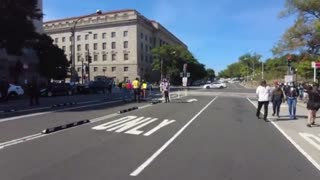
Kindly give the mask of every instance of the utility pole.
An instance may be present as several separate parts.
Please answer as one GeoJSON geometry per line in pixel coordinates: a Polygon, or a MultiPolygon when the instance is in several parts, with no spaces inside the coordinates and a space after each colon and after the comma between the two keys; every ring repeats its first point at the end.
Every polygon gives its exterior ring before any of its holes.
{"type": "Polygon", "coordinates": [[[264,63],[262,61],[262,74],[261,75],[263,81],[264,78],[264,63]]]}

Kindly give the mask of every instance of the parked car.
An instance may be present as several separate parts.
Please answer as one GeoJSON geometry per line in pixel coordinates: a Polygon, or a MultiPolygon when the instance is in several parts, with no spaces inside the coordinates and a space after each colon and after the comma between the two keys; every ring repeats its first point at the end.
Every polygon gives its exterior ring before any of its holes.
{"type": "Polygon", "coordinates": [[[89,86],[90,92],[97,93],[99,92],[106,93],[108,88],[110,85],[113,86],[113,81],[109,80],[95,80],[97,81],[93,81],[89,83],[89,86]]]}
{"type": "Polygon", "coordinates": [[[67,83],[51,83],[53,84],[49,84],[46,88],[40,90],[40,94],[43,96],[47,96],[50,97],[60,95],[70,95],[74,94],[74,87],[71,85],[67,83]]]}
{"type": "MultiPolygon", "coordinates": [[[[24,90],[21,86],[12,84],[9,84],[8,92],[8,96],[12,98],[13,97],[23,96],[25,92],[24,91],[24,90]]],[[[2,97],[1,93],[0,92],[0,97],[2,97]]]]}
{"type": "Polygon", "coordinates": [[[207,84],[206,84],[202,87],[206,89],[216,88],[223,89],[221,88],[226,88],[226,86],[227,88],[226,83],[214,82],[213,83],[207,84]]]}

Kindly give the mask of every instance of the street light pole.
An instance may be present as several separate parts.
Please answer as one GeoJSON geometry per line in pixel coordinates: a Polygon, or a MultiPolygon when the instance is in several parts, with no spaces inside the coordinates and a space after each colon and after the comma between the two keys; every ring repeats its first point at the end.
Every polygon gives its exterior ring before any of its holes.
{"type": "Polygon", "coordinates": [[[164,79],[163,78],[163,59],[161,57],[161,63],[160,72],[161,70],[160,80],[164,79]]]}
{"type": "Polygon", "coordinates": [[[84,18],[97,14],[102,14],[102,11],[101,10],[97,10],[95,13],[85,16],[83,16],[75,20],[73,27],[71,29],[72,44],[71,61],[72,64],[71,69],[71,81],[75,81],[75,56],[76,52],[74,51],[76,51],[75,47],[76,45],[75,36],[76,26],[79,21],[84,18]]]}
{"type": "Polygon", "coordinates": [[[262,77],[262,81],[264,78],[264,63],[262,61],[262,75],[261,73],[262,77]]]}

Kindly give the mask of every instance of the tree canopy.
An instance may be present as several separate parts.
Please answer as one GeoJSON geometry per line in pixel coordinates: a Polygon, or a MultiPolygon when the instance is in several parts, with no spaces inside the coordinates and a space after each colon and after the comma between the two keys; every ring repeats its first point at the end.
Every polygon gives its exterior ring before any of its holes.
{"type": "Polygon", "coordinates": [[[22,49],[25,45],[27,41],[32,40],[38,35],[35,31],[35,28],[32,20],[37,19],[39,20],[42,16],[41,11],[37,7],[37,0],[1,0],[0,3],[0,48],[5,48],[9,54],[20,54],[22,49]]]}
{"type": "Polygon", "coordinates": [[[159,71],[161,74],[161,60],[162,62],[162,73],[164,77],[170,78],[173,83],[176,84],[181,84],[180,72],[182,72],[183,66],[183,64],[188,64],[187,66],[187,70],[191,75],[189,79],[192,81],[196,80],[201,79],[207,76],[207,72],[204,65],[198,62],[198,60],[193,56],[191,52],[184,48],[185,47],[174,45],[163,45],[165,46],[160,46],[153,49],[152,53],[155,58],[154,63],[153,61],[152,67],[154,71],[159,71]]]}
{"type": "Polygon", "coordinates": [[[41,75],[49,79],[54,79],[59,80],[63,79],[67,77],[68,68],[70,64],[69,63],[65,54],[63,50],[58,47],[58,46],[53,44],[53,42],[52,38],[47,35],[43,34],[45,35],[38,36],[40,37],[37,42],[37,43],[34,44],[34,48],[36,51],[38,55],[39,59],[39,71],[41,75]]]}
{"type": "Polygon", "coordinates": [[[307,52],[314,55],[320,55],[320,0],[286,0],[285,9],[280,13],[280,17],[286,17],[295,15],[296,19],[293,25],[286,31],[281,40],[277,43],[273,49],[273,53],[277,55],[289,52],[307,52]]]}

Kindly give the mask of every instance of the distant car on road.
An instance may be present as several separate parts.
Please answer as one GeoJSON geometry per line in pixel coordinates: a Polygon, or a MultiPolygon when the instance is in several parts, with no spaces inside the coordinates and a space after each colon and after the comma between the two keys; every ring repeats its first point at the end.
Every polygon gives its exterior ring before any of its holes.
{"type": "Polygon", "coordinates": [[[215,89],[219,89],[226,88],[227,87],[226,83],[214,82],[213,83],[207,84],[206,84],[202,87],[205,89],[212,89],[210,88],[215,89]]]}

